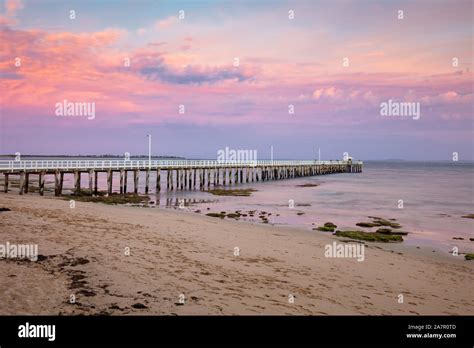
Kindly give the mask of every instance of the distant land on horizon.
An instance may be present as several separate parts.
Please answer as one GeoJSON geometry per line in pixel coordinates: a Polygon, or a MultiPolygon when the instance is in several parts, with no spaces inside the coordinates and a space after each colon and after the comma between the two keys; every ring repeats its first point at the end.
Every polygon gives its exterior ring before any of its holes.
{"type": "MultiPolygon", "coordinates": [[[[98,155],[80,155],[82,154],[76,155],[48,155],[50,154],[42,155],[29,155],[21,154],[21,158],[51,157],[52,158],[123,158],[125,155],[114,155],[110,154],[98,155]]],[[[155,158],[178,159],[185,159],[184,157],[176,156],[162,156],[164,155],[154,156],[152,154],[151,159],[155,158]]],[[[148,159],[148,155],[130,155],[130,158],[144,158],[148,159]]],[[[16,156],[13,154],[0,154],[0,157],[10,157],[14,158],[16,156]]]]}

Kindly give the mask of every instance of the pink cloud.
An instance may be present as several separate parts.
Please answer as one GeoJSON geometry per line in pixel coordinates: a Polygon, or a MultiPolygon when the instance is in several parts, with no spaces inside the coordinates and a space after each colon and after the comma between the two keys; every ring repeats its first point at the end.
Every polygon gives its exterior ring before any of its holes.
{"type": "Polygon", "coordinates": [[[160,30],[166,29],[169,28],[174,25],[178,22],[178,18],[175,16],[170,16],[165,19],[157,21],[154,25],[154,29],[159,31],[160,30]]]}

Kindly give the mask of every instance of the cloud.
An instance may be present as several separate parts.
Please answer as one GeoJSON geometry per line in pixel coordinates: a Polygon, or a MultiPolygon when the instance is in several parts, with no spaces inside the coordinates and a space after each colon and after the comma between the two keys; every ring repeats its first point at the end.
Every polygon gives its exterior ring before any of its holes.
{"type": "Polygon", "coordinates": [[[167,18],[162,20],[158,20],[154,25],[154,29],[158,31],[161,30],[169,28],[178,22],[178,18],[175,16],[171,16],[167,18]]]}
{"type": "Polygon", "coordinates": [[[246,74],[242,71],[232,67],[212,67],[188,66],[182,69],[174,69],[161,63],[151,67],[147,66],[140,69],[140,73],[150,80],[158,80],[169,83],[176,84],[195,84],[214,83],[226,80],[235,80],[241,82],[252,78],[252,76],[246,74]]]}
{"type": "Polygon", "coordinates": [[[421,98],[422,103],[426,105],[433,106],[445,104],[455,104],[459,105],[464,103],[465,104],[474,104],[474,93],[461,94],[454,91],[449,91],[432,96],[425,96],[421,98]]]}
{"type": "Polygon", "coordinates": [[[314,91],[312,95],[313,99],[320,100],[318,99],[325,98],[337,98],[341,97],[343,93],[342,90],[337,89],[337,88],[333,86],[331,87],[318,89],[314,91]]]}
{"type": "Polygon", "coordinates": [[[6,0],[5,3],[5,7],[7,15],[14,16],[18,10],[25,8],[21,0],[6,0]]]}
{"type": "Polygon", "coordinates": [[[5,10],[4,14],[0,14],[0,26],[4,25],[2,26],[12,25],[16,24],[16,20],[15,18],[18,11],[24,8],[24,6],[21,0],[5,0],[4,4],[4,8],[5,10]]]}
{"type": "Polygon", "coordinates": [[[174,59],[159,52],[143,50],[133,55],[133,70],[138,72],[142,76],[151,81],[159,81],[171,84],[185,85],[187,84],[191,85],[212,84],[219,82],[230,80],[238,82],[241,82],[255,78],[256,71],[249,68],[239,68],[231,66],[205,66],[188,64],[184,66],[180,66],[176,64],[170,64],[174,59]]]}

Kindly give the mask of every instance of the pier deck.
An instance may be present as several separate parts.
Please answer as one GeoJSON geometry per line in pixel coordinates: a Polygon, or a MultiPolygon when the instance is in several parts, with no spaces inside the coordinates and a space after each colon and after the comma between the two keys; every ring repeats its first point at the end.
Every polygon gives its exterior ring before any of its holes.
{"type": "Polygon", "coordinates": [[[363,162],[359,161],[313,161],[268,160],[246,161],[242,162],[234,161],[202,160],[57,160],[32,160],[8,161],[2,160],[0,164],[0,174],[4,174],[4,192],[9,192],[9,176],[19,176],[19,194],[28,193],[29,179],[30,175],[39,175],[38,191],[40,195],[44,194],[45,175],[54,175],[55,181],[55,195],[62,195],[64,174],[74,174],[74,188],[76,193],[81,193],[81,174],[85,173],[89,174],[89,194],[98,194],[98,173],[103,172],[107,173],[107,193],[112,194],[113,173],[120,173],[120,194],[127,194],[128,172],[133,172],[133,192],[138,193],[139,172],[145,172],[145,194],[149,193],[150,187],[150,172],[156,173],[155,180],[155,192],[161,192],[161,175],[163,171],[166,176],[165,182],[167,190],[200,189],[222,186],[234,185],[244,183],[295,178],[300,177],[338,173],[358,173],[362,171],[363,162]]]}

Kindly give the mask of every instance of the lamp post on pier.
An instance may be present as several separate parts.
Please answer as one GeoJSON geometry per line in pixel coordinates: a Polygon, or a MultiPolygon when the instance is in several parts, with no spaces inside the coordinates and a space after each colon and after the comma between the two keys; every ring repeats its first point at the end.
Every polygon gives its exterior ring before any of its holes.
{"type": "Polygon", "coordinates": [[[148,150],[149,168],[151,168],[151,146],[152,136],[151,134],[147,134],[148,140],[149,140],[148,145],[149,149],[148,150]]]}

